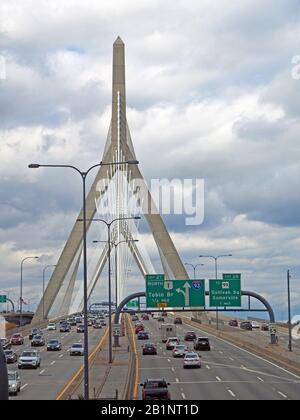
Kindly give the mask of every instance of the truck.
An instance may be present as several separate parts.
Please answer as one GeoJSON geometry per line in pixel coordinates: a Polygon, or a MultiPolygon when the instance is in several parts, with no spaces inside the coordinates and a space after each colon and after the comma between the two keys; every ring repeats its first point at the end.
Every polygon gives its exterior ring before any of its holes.
{"type": "Polygon", "coordinates": [[[176,337],[176,325],[172,324],[161,324],[160,329],[161,335],[161,339],[163,343],[167,342],[168,338],[172,337],[176,337]]]}

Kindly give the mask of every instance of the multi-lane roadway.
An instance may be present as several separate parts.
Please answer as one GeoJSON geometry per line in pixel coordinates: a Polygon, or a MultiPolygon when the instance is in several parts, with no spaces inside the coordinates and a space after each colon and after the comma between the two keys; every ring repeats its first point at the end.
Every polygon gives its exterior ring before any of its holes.
{"type": "MultiPolygon", "coordinates": [[[[177,335],[182,341],[186,331],[194,331],[199,336],[209,337],[212,348],[210,352],[198,352],[202,357],[202,369],[183,369],[183,360],[172,358],[172,352],[167,350],[161,340],[159,327],[161,323],[151,319],[143,322],[146,331],[151,335],[149,341],[156,344],[158,352],[157,356],[143,356],[141,347],[145,342],[137,340],[137,347],[139,354],[139,382],[141,383],[148,378],[165,378],[170,385],[171,398],[177,400],[300,400],[300,377],[221,339],[206,333],[197,328],[185,324],[177,325],[177,335]]],[[[165,322],[174,323],[172,318],[166,318],[165,322]]],[[[194,343],[186,343],[191,350],[194,343]]],[[[141,391],[138,398],[141,399],[141,391]]]]}
{"type": "MultiPolygon", "coordinates": [[[[62,345],[62,351],[47,351],[46,347],[33,348],[40,352],[41,358],[41,366],[37,370],[33,369],[25,369],[19,370],[22,382],[21,387],[21,391],[17,397],[10,397],[10,399],[17,400],[54,400],[65,385],[75,373],[82,364],[84,359],[80,356],[69,356],[69,350],[72,344],[78,342],[83,342],[83,334],[77,333],[75,327],[68,333],[59,333],[59,325],[57,331],[43,331],[46,343],[51,339],[57,339],[61,341],[62,345]]],[[[91,353],[104,333],[105,329],[97,329],[89,328],[89,351],[91,353]]],[[[23,350],[31,349],[29,338],[27,335],[23,346],[12,346],[12,348],[19,356],[23,350]]],[[[18,370],[17,363],[8,365],[8,370],[13,371],[18,370]]]]}

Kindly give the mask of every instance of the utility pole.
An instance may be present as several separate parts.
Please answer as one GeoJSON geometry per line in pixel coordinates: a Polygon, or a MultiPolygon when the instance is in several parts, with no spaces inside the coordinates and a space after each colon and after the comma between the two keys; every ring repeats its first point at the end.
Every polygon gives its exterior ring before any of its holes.
{"type": "Polygon", "coordinates": [[[288,297],[288,318],[289,336],[289,340],[288,349],[291,353],[292,351],[292,329],[291,310],[291,299],[290,282],[290,278],[291,278],[290,274],[290,270],[288,270],[287,273],[287,279],[288,297]]]}

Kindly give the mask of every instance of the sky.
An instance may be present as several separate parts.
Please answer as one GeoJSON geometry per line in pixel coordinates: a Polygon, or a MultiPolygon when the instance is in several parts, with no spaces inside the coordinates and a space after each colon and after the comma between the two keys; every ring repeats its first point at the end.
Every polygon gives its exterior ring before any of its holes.
{"type": "MultiPolygon", "coordinates": [[[[39,255],[39,261],[28,261],[24,267],[24,295],[33,307],[40,297],[43,266],[56,263],[67,239],[81,205],[80,182],[73,174],[44,171],[30,171],[26,166],[32,162],[75,164],[84,169],[99,161],[103,153],[110,121],[111,107],[112,44],[119,35],[126,45],[126,65],[128,120],[140,168],[146,179],[205,179],[205,219],[200,226],[186,226],[181,216],[165,217],[165,221],[183,262],[205,263],[197,275],[209,279],[214,273],[212,260],[199,261],[198,255],[233,253],[233,257],[219,261],[219,271],[242,273],[243,288],[263,294],[273,304],[278,320],[287,318],[286,271],[291,270],[293,314],[300,314],[300,265],[299,260],[300,238],[300,196],[299,191],[300,159],[300,69],[297,65],[300,52],[300,4],[298,0],[164,0],[111,0],[107,1],[51,0],[2,0],[0,8],[0,164],[0,290],[8,290],[13,300],[18,300],[21,259],[27,256],[39,255]]],[[[157,252],[149,231],[142,222],[140,238],[144,240],[158,270],[157,252]]],[[[143,288],[143,280],[134,266],[128,292],[143,288]]],[[[95,291],[95,299],[105,297],[105,287],[95,291]]]]}

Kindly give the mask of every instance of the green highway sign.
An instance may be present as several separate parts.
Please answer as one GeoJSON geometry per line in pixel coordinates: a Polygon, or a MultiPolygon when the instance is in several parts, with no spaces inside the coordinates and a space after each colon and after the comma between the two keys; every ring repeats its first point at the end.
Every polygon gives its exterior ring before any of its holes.
{"type": "Polygon", "coordinates": [[[223,274],[223,279],[213,279],[209,280],[210,304],[211,307],[242,307],[241,294],[241,274],[223,274]]]}
{"type": "Polygon", "coordinates": [[[0,295],[0,303],[6,303],[7,301],[7,296],[5,295],[0,295]]]}
{"type": "Polygon", "coordinates": [[[166,308],[166,309],[170,308],[199,309],[205,306],[205,280],[165,280],[164,275],[146,275],[146,300],[148,309],[166,308]]]}
{"type": "Polygon", "coordinates": [[[126,306],[128,307],[126,308],[138,308],[138,300],[130,300],[132,301],[128,302],[126,306]]]}

